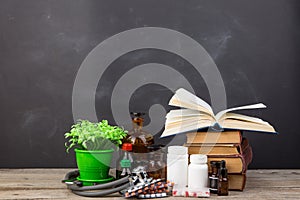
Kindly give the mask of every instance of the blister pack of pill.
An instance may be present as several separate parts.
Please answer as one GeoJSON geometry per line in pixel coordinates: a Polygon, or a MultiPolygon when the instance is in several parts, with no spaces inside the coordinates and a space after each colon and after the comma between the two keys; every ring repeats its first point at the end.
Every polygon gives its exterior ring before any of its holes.
{"type": "Polygon", "coordinates": [[[156,179],[148,178],[147,174],[144,172],[136,172],[138,173],[133,173],[129,179],[131,184],[131,186],[124,191],[122,191],[124,197],[127,198],[133,197],[145,199],[150,198],[159,198],[166,197],[172,194],[172,188],[174,184],[173,183],[164,181],[160,179],[156,179]]]}
{"type": "Polygon", "coordinates": [[[172,191],[172,196],[179,197],[210,197],[210,193],[209,188],[202,188],[192,189],[184,187],[182,188],[178,188],[175,186],[172,191]]]}

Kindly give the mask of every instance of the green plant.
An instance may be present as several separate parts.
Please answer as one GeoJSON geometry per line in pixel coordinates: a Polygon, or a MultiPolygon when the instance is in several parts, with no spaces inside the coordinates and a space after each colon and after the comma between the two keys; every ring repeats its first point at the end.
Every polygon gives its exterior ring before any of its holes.
{"type": "Polygon", "coordinates": [[[85,150],[100,150],[109,149],[113,148],[122,144],[122,139],[127,135],[127,131],[122,128],[115,126],[109,125],[107,120],[103,120],[97,123],[91,122],[87,120],[79,120],[76,124],[72,125],[70,132],[65,133],[65,138],[69,138],[68,142],[65,143],[67,153],[73,147],[85,150]]]}

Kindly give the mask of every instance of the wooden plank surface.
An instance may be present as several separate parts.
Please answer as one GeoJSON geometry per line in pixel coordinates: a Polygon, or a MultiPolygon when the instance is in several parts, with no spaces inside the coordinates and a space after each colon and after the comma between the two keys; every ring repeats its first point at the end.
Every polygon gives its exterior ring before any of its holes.
{"type": "MultiPolygon", "coordinates": [[[[86,198],[75,195],[67,189],[65,185],[61,183],[61,181],[66,173],[73,169],[0,169],[0,199],[77,199],[92,199],[90,198],[86,198]]],[[[230,191],[230,195],[226,197],[212,195],[209,199],[300,199],[300,169],[295,170],[248,170],[247,175],[247,182],[245,190],[242,192],[234,191],[230,191]]],[[[122,197],[118,194],[113,194],[105,199],[122,199],[122,197]]],[[[179,200],[185,198],[170,197],[166,199],[175,199],[179,200]]]]}

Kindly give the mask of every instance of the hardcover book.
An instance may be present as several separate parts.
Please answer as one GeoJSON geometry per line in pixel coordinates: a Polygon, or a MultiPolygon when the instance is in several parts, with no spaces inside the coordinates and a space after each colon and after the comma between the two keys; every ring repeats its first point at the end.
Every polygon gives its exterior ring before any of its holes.
{"type": "Polygon", "coordinates": [[[241,131],[235,130],[237,131],[233,131],[213,132],[209,132],[205,131],[203,132],[194,132],[186,133],[187,138],[187,142],[185,143],[192,144],[205,144],[209,143],[216,144],[241,144],[242,140],[242,135],[241,131]]]}
{"type": "Polygon", "coordinates": [[[240,173],[242,174],[228,174],[228,186],[229,190],[232,190],[243,191],[245,187],[246,181],[246,174],[244,173],[240,173]]]}
{"type": "Polygon", "coordinates": [[[228,173],[245,173],[249,164],[251,163],[253,155],[251,146],[248,146],[243,152],[242,154],[236,155],[208,155],[208,160],[207,162],[209,166],[209,169],[211,169],[210,165],[210,161],[218,161],[225,160],[227,169],[228,169],[228,173]]]}
{"type": "Polygon", "coordinates": [[[243,150],[244,151],[248,148],[249,144],[248,140],[245,138],[243,138],[243,140],[240,144],[238,143],[218,143],[214,144],[206,143],[185,143],[184,146],[188,147],[188,154],[204,154],[210,156],[217,156],[215,155],[222,156],[236,156],[240,154],[243,154],[243,150]]]}

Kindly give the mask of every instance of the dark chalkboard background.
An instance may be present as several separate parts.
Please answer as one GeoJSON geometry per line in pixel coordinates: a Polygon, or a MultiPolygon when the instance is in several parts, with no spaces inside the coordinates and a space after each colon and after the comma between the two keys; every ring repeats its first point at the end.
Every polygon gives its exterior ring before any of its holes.
{"type": "MultiPolygon", "coordinates": [[[[298,114],[300,102],[299,88],[300,84],[300,2],[295,0],[261,0],[247,1],[235,0],[185,1],[173,0],[159,1],[154,0],[148,1],[135,0],[121,1],[83,0],[18,0],[1,0],[0,5],[0,118],[1,125],[0,154],[0,167],[76,167],[73,153],[65,154],[63,134],[68,130],[73,122],[72,109],[72,90],[77,71],[89,52],[104,40],[118,33],[129,29],[141,27],[163,27],[179,31],[191,37],[202,45],[212,57],[219,69],[225,84],[228,107],[251,103],[262,102],[267,103],[268,109],[249,112],[266,120],[275,126],[280,135],[273,135],[254,133],[245,133],[253,146],[254,158],[250,168],[300,168],[299,143],[300,139],[298,114]]],[[[171,53],[153,49],[143,49],[126,54],[113,62],[99,82],[96,99],[96,109],[99,119],[106,118],[114,122],[111,111],[108,105],[114,85],[125,66],[127,70],[137,65],[152,62],[162,63],[178,70],[187,77],[198,95],[209,101],[209,96],[207,88],[201,77],[197,77],[189,64],[183,59],[171,53]],[[107,95],[97,95],[105,90],[107,95]]],[[[155,84],[141,86],[130,100],[130,109],[147,111],[152,104],[159,103],[165,106],[172,93],[168,88],[155,84]]],[[[146,125],[150,120],[146,115],[146,125]]]]}

